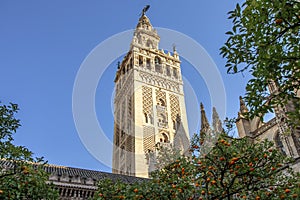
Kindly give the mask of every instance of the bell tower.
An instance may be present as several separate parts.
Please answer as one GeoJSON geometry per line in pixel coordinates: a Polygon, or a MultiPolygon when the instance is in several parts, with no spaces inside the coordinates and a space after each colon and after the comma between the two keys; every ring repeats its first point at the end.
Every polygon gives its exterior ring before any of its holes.
{"type": "Polygon", "coordinates": [[[156,151],[155,145],[165,145],[180,149],[184,153],[189,149],[189,138],[188,127],[181,72],[179,55],[174,48],[172,53],[159,49],[159,44],[160,38],[156,31],[151,24],[149,19],[145,13],[150,6],[144,8],[133,35],[133,38],[128,52],[118,67],[115,78],[115,87],[116,89],[114,101],[114,137],[113,160],[113,173],[123,174],[142,177],[148,177],[149,172],[153,170],[153,166],[146,158],[147,153],[156,151]]]}

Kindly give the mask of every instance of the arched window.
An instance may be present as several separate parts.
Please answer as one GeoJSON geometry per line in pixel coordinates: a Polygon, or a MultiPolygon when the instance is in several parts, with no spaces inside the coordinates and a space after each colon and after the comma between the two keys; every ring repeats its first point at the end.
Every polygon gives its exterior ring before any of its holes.
{"type": "Polygon", "coordinates": [[[171,76],[171,72],[170,67],[169,65],[166,65],[166,74],[167,76],[171,76]]]}
{"type": "Polygon", "coordinates": [[[156,56],[154,60],[155,62],[155,71],[161,73],[162,73],[161,59],[160,58],[156,56]]]}
{"type": "Polygon", "coordinates": [[[157,55],[155,58],[155,63],[156,65],[161,64],[161,60],[157,55]]]}
{"type": "Polygon", "coordinates": [[[129,65],[129,69],[132,69],[133,67],[133,59],[131,57],[129,65]]]}
{"type": "Polygon", "coordinates": [[[161,106],[166,106],[165,101],[164,100],[160,98],[158,104],[161,106]]]}
{"type": "Polygon", "coordinates": [[[284,154],[282,155],[286,155],[286,153],[282,142],[278,131],[275,135],[274,140],[276,147],[284,154]]]}
{"type": "Polygon", "coordinates": [[[152,48],[153,44],[152,46],[152,41],[149,39],[148,38],[146,45],[148,47],[152,48]]]}
{"type": "Polygon", "coordinates": [[[169,142],[168,137],[165,133],[162,133],[162,135],[164,139],[164,143],[165,143],[169,142]]]}
{"type": "Polygon", "coordinates": [[[143,64],[143,57],[141,56],[139,56],[139,66],[142,66],[143,64]]]}
{"type": "Polygon", "coordinates": [[[123,144],[121,147],[121,157],[124,157],[124,153],[125,147],[123,144]]]}
{"type": "Polygon", "coordinates": [[[161,133],[159,140],[161,143],[168,143],[169,141],[168,135],[165,133],[161,133]]]}
{"type": "Polygon", "coordinates": [[[145,121],[145,123],[148,123],[148,117],[147,113],[144,113],[145,121]]]}
{"type": "Polygon", "coordinates": [[[175,68],[173,68],[173,75],[175,78],[179,78],[178,77],[177,69],[175,68]]]}
{"type": "Polygon", "coordinates": [[[151,70],[151,62],[150,58],[147,58],[146,61],[146,65],[147,69],[151,70]]]}

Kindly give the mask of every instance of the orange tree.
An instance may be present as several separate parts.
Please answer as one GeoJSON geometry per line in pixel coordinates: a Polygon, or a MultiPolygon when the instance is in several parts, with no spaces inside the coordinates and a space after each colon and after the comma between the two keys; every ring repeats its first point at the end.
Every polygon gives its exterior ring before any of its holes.
{"type": "Polygon", "coordinates": [[[287,159],[274,147],[273,143],[266,140],[261,142],[255,143],[247,138],[238,139],[229,137],[221,134],[214,147],[206,155],[200,155],[198,141],[193,141],[191,148],[191,157],[181,157],[168,165],[164,168],[154,172],[151,175],[151,179],[131,184],[126,184],[122,182],[114,182],[108,179],[101,181],[95,199],[257,199],[295,199],[299,198],[300,192],[300,176],[293,171],[290,167],[291,160],[287,159]]]}
{"type": "Polygon", "coordinates": [[[0,199],[32,199],[36,200],[41,199],[58,199],[58,193],[53,189],[51,185],[47,184],[48,178],[48,174],[43,169],[43,165],[45,162],[40,158],[33,158],[33,153],[23,146],[17,146],[13,144],[13,135],[20,126],[20,121],[14,117],[18,110],[18,106],[14,104],[5,105],[1,104],[0,107],[0,199]]]}
{"type": "Polygon", "coordinates": [[[228,39],[220,50],[222,55],[226,60],[226,64],[227,72],[232,74],[241,73],[251,73],[251,79],[247,82],[245,99],[250,109],[250,117],[259,116],[270,111],[272,112],[274,107],[283,106],[293,103],[292,109],[287,109],[287,114],[292,125],[300,125],[300,105],[299,101],[300,89],[300,44],[300,0],[261,0],[257,1],[253,0],[244,0],[243,4],[237,4],[235,9],[229,12],[229,19],[232,20],[233,25],[231,30],[227,32],[228,39]],[[270,94],[268,87],[271,81],[281,86],[270,94]]]}

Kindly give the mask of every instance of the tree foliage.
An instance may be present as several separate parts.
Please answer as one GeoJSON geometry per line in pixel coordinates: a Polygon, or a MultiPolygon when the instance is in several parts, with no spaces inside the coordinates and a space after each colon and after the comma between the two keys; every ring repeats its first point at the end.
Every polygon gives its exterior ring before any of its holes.
{"type": "Polygon", "coordinates": [[[246,0],[242,5],[237,4],[235,9],[229,12],[229,18],[233,23],[232,31],[227,31],[228,39],[221,49],[221,55],[227,60],[226,65],[228,73],[242,73],[247,71],[251,73],[252,77],[249,81],[246,87],[246,94],[245,98],[247,103],[250,107],[250,117],[271,111],[274,107],[283,106],[292,101],[294,104],[294,110],[288,113],[294,122],[299,122],[300,116],[300,111],[299,98],[295,97],[300,94],[300,34],[300,1],[296,0],[262,0],[258,1],[252,0],[246,0]],[[268,87],[271,80],[280,87],[270,95],[268,87]]]}
{"type": "Polygon", "coordinates": [[[191,150],[192,156],[179,158],[162,169],[152,173],[152,178],[141,183],[127,184],[120,182],[115,183],[107,179],[100,182],[98,192],[94,199],[257,199],[295,199],[299,197],[300,193],[300,176],[293,171],[289,166],[290,161],[286,158],[274,147],[273,143],[266,140],[258,143],[253,143],[247,138],[238,139],[229,137],[226,135],[221,135],[210,152],[204,155],[199,155],[200,147],[200,139],[197,144],[194,140],[191,150]]]}
{"type": "Polygon", "coordinates": [[[17,146],[13,144],[13,135],[21,125],[20,124],[20,120],[15,118],[15,116],[18,111],[18,104],[12,104],[6,105],[0,104],[0,176],[0,199],[58,199],[58,193],[53,189],[51,185],[47,184],[48,180],[48,174],[43,170],[43,166],[45,163],[42,158],[34,158],[32,152],[23,146],[17,146]]]}

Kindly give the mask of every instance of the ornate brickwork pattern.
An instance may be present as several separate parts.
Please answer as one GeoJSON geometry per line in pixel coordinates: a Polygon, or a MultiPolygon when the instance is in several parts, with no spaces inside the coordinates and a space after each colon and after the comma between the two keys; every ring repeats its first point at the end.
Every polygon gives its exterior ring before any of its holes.
{"type": "Polygon", "coordinates": [[[119,146],[120,140],[119,142],[120,138],[120,109],[118,109],[114,117],[115,123],[115,130],[114,128],[115,132],[115,145],[119,146]]]}
{"type": "Polygon", "coordinates": [[[156,150],[155,149],[155,131],[154,127],[150,126],[144,126],[143,131],[143,148],[145,153],[148,153],[149,150],[152,151],[156,150]]]}
{"type": "Polygon", "coordinates": [[[143,104],[143,112],[147,114],[152,114],[153,106],[152,93],[152,89],[151,87],[143,86],[142,87],[143,104]]]}
{"type": "Polygon", "coordinates": [[[128,135],[126,143],[126,150],[129,152],[134,152],[134,137],[130,135],[128,135]]]}
{"type": "Polygon", "coordinates": [[[161,87],[166,89],[171,90],[178,93],[178,92],[182,92],[180,89],[179,84],[180,86],[179,78],[178,80],[174,80],[169,78],[167,78],[167,76],[160,74],[162,75],[154,75],[148,72],[146,72],[142,70],[140,70],[139,75],[142,81],[148,84],[161,87]]]}
{"type": "Polygon", "coordinates": [[[130,94],[132,94],[130,91],[128,96],[127,94],[127,106],[128,104],[127,111],[127,131],[130,133],[132,133],[132,130],[133,126],[132,128],[133,118],[133,96],[130,94]]]}
{"type": "Polygon", "coordinates": [[[120,122],[121,120],[122,130],[125,131],[124,128],[125,130],[125,122],[124,124],[125,120],[126,106],[125,98],[122,102],[121,107],[121,118],[120,122]]]}
{"type": "Polygon", "coordinates": [[[178,96],[176,96],[172,94],[170,94],[170,103],[171,113],[171,117],[172,121],[176,121],[178,116],[180,116],[180,109],[179,100],[178,96]]]}

